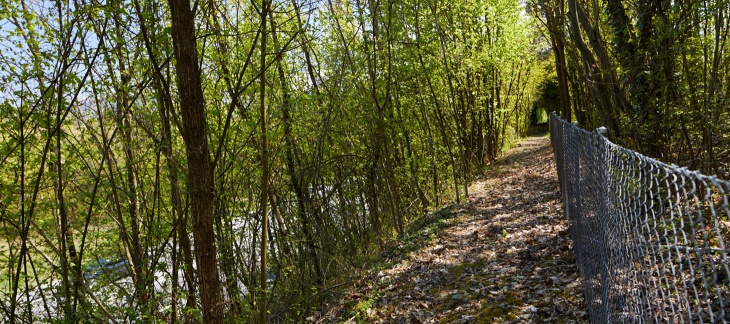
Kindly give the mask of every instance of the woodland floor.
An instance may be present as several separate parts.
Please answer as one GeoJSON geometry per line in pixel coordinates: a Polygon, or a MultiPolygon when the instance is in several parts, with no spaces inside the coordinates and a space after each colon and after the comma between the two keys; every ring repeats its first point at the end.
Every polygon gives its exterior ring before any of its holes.
{"type": "Polygon", "coordinates": [[[331,301],[306,319],[310,322],[323,323],[588,323],[581,285],[559,197],[558,181],[549,140],[544,133],[525,138],[503,157],[491,165],[488,171],[471,185],[468,203],[446,207],[419,220],[410,228],[408,236],[392,244],[380,267],[365,274],[337,300],[331,301]]]}

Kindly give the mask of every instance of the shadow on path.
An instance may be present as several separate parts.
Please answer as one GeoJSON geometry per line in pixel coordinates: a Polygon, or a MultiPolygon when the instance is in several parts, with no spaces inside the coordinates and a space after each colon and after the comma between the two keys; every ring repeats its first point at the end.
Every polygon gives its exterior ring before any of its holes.
{"type": "Polygon", "coordinates": [[[431,214],[412,226],[409,236],[400,241],[386,256],[388,260],[384,269],[369,276],[348,294],[342,305],[352,305],[350,309],[334,307],[319,314],[315,322],[436,323],[587,323],[580,281],[560,203],[556,172],[548,139],[543,135],[526,138],[491,166],[487,172],[471,185],[468,204],[450,206],[431,214]]]}

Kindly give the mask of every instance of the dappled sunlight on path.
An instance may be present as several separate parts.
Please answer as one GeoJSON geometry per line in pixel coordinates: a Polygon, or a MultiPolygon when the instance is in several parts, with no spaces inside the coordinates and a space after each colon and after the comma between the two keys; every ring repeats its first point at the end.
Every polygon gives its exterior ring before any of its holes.
{"type": "Polygon", "coordinates": [[[322,309],[309,320],[316,322],[436,323],[587,323],[580,280],[568,237],[567,222],[563,217],[555,168],[548,139],[541,136],[528,138],[491,166],[487,172],[471,185],[468,204],[448,206],[416,224],[410,236],[400,241],[386,257],[390,260],[384,268],[365,277],[339,303],[322,309]]]}

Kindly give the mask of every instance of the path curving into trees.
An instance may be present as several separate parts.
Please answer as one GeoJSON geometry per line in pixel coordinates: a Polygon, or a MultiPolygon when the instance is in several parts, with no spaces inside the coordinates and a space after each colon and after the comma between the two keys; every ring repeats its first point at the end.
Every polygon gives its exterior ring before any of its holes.
{"type": "Polygon", "coordinates": [[[543,323],[548,322],[587,323],[580,278],[575,264],[566,220],[563,216],[555,167],[548,138],[539,135],[526,138],[502,158],[492,164],[489,170],[471,184],[468,204],[448,206],[415,223],[406,238],[394,244],[386,256],[386,264],[364,276],[338,300],[325,306],[307,320],[318,323],[364,321],[382,323],[543,323]]]}

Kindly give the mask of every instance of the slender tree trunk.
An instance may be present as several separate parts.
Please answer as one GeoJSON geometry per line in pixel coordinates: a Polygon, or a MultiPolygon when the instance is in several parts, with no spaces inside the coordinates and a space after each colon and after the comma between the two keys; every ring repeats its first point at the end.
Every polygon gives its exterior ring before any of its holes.
{"type": "MultiPolygon", "coordinates": [[[[118,55],[119,68],[121,72],[121,82],[116,89],[117,93],[117,108],[116,115],[118,127],[122,133],[122,147],[124,155],[125,169],[127,180],[127,186],[126,191],[128,202],[128,212],[130,220],[131,239],[130,244],[132,273],[134,278],[135,288],[139,304],[144,307],[148,307],[148,296],[146,280],[147,275],[145,258],[141,238],[140,225],[140,203],[138,185],[138,177],[135,162],[135,155],[132,146],[132,127],[129,115],[130,104],[128,98],[126,90],[129,85],[129,76],[123,62],[127,59],[121,55],[118,55]]],[[[120,25],[117,30],[121,29],[120,25]]]]}
{"type": "Polygon", "coordinates": [[[421,104],[421,109],[420,113],[424,121],[424,127],[426,131],[427,138],[428,144],[428,153],[430,157],[432,170],[432,183],[432,187],[434,198],[434,202],[437,207],[439,204],[438,179],[438,170],[436,162],[435,154],[434,141],[430,124],[427,108],[425,101],[422,97],[422,91],[420,83],[417,82],[418,89],[418,93],[419,100],[421,104]]]}
{"type": "Polygon", "coordinates": [[[191,9],[189,0],[170,0],[170,7],[174,49],[178,82],[178,89],[181,101],[181,111],[183,126],[181,130],[186,146],[190,198],[193,223],[194,248],[203,309],[203,319],[205,323],[223,323],[223,308],[216,253],[213,224],[213,178],[211,161],[208,145],[204,101],[201,78],[199,67],[194,22],[194,15],[191,9]]]}
{"type": "Polygon", "coordinates": [[[558,80],[561,110],[560,114],[562,118],[569,121],[572,120],[570,100],[568,84],[568,74],[565,55],[564,18],[565,14],[564,9],[564,0],[558,0],[551,2],[541,1],[540,5],[546,19],[546,23],[550,37],[551,44],[555,53],[555,64],[558,80]]]}
{"type": "MultiPolygon", "coordinates": [[[[181,192],[178,173],[179,169],[172,151],[170,112],[171,107],[167,104],[163,104],[160,108],[160,115],[162,126],[162,141],[161,139],[162,152],[165,157],[168,174],[168,180],[170,184],[170,193],[173,212],[173,216],[172,220],[175,227],[177,241],[179,246],[179,250],[174,250],[173,253],[180,253],[184,265],[183,270],[183,275],[187,289],[186,308],[191,309],[197,308],[197,287],[195,281],[194,266],[191,243],[188,234],[187,226],[188,218],[185,210],[181,192]]],[[[177,281],[173,281],[173,285],[177,285],[177,281]]],[[[161,88],[158,91],[162,92],[161,85],[157,85],[161,88]]],[[[163,103],[168,101],[162,100],[163,103]]]]}
{"type": "Polygon", "coordinates": [[[270,0],[263,0],[261,13],[260,17],[261,21],[261,42],[260,65],[260,115],[261,137],[261,166],[262,170],[261,183],[261,237],[260,254],[261,258],[260,267],[260,288],[258,305],[259,311],[259,323],[263,324],[267,322],[267,276],[268,220],[269,175],[268,116],[266,98],[266,57],[267,35],[267,21],[268,9],[270,5],[270,0]]]}
{"type": "Polygon", "coordinates": [[[568,84],[568,74],[565,56],[565,42],[561,35],[553,35],[552,37],[555,50],[556,69],[558,77],[558,83],[560,96],[561,110],[561,117],[566,120],[572,120],[572,114],[568,84]]]}
{"type": "Polygon", "coordinates": [[[63,192],[62,164],[60,135],[60,131],[56,136],[56,141],[53,146],[55,158],[49,161],[49,168],[52,174],[55,178],[53,184],[56,201],[58,205],[57,218],[57,235],[59,250],[59,262],[61,273],[62,286],[61,288],[64,299],[62,307],[64,314],[64,318],[71,321],[76,320],[76,313],[72,306],[71,293],[70,270],[69,259],[66,251],[67,243],[66,239],[69,228],[68,211],[66,207],[63,192]]]}
{"type": "MultiPolygon", "coordinates": [[[[145,23],[140,23],[140,27],[149,56],[154,68],[153,85],[157,92],[159,104],[158,113],[159,111],[162,132],[160,141],[161,151],[165,158],[170,186],[170,195],[172,207],[172,221],[175,227],[176,235],[174,236],[173,253],[181,255],[183,264],[183,276],[187,289],[186,308],[191,309],[197,308],[197,289],[194,271],[194,265],[191,244],[187,228],[188,218],[184,206],[179,180],[179,167],[173,154],[172,144],[171,111],[173,105],[168,84],[165,80],[152,49],[152,44],[147,33],[147,29],[145,23]]],[[[135,6],[138,16],[142,22],[142,13],[139,3],[135,0],[135,6]]],[[[177,277],[177,260],[173,260],[173,276],[177,277]]],[[[173,321],[176,321],[177,313],[173,312],[173,321]]],[[[173,284],[177,290],[177,280],[173,280],[173,284]]]]}

